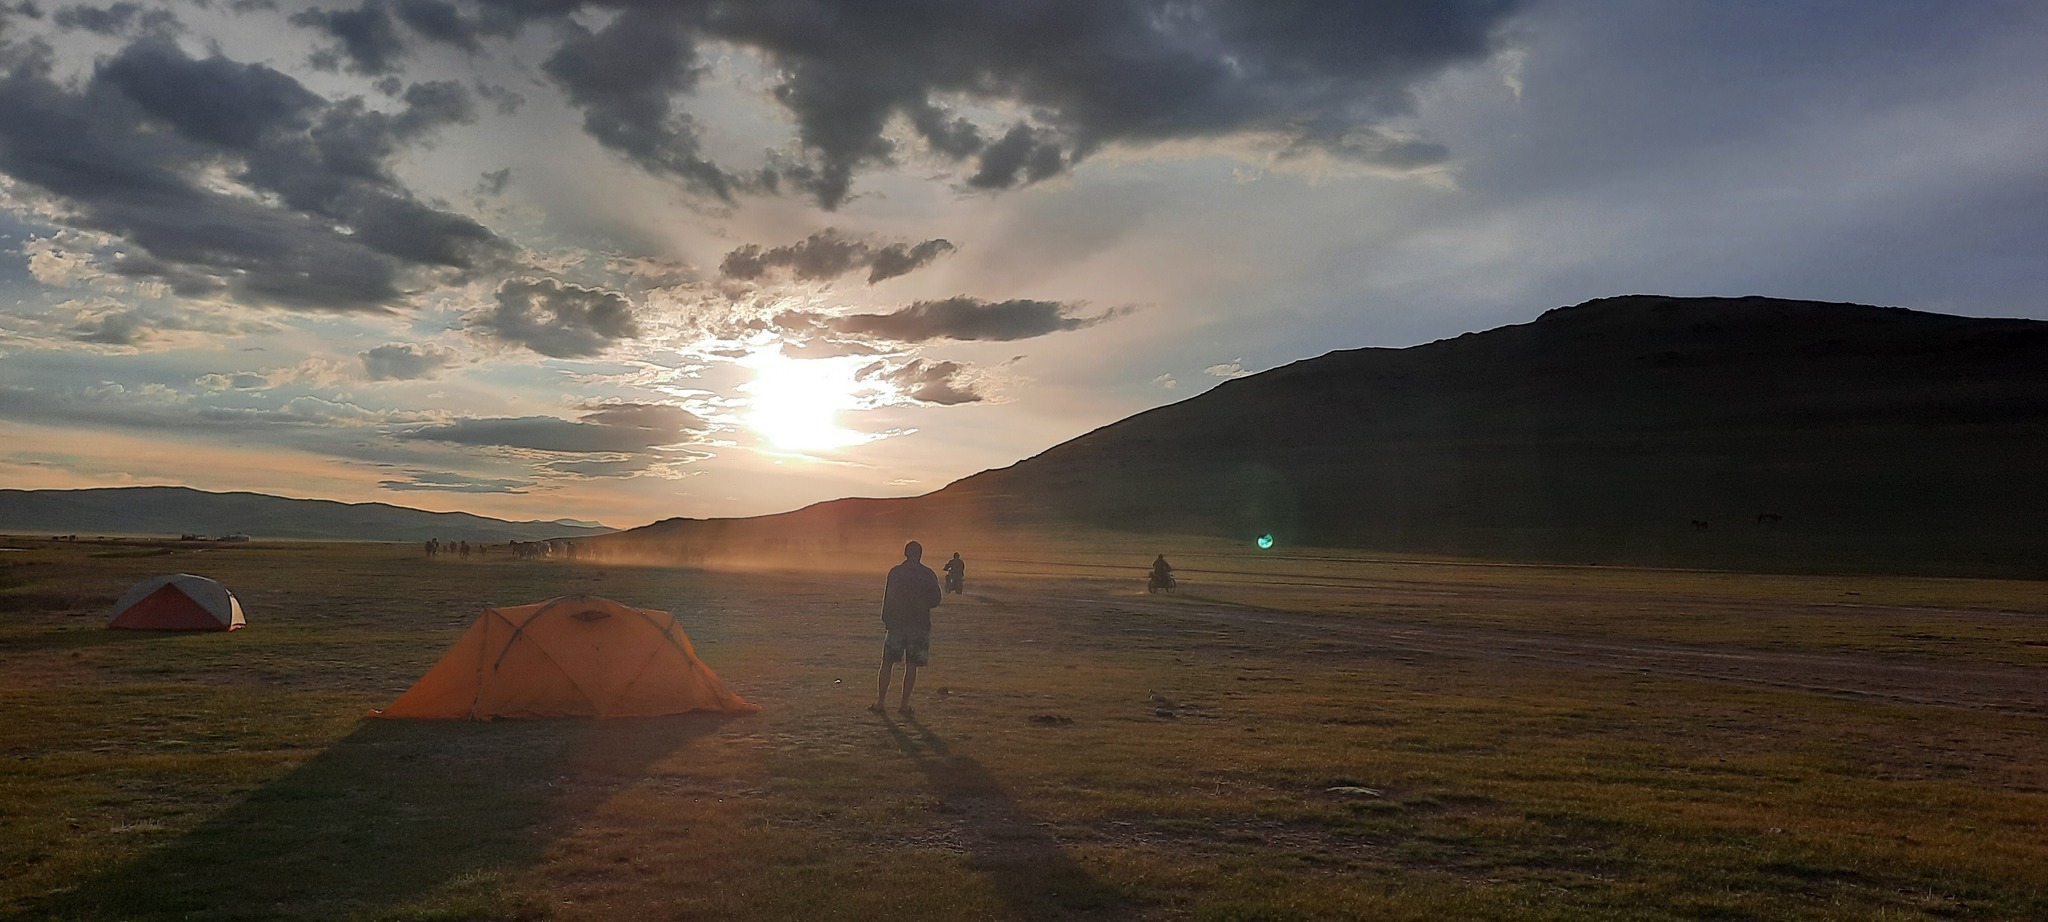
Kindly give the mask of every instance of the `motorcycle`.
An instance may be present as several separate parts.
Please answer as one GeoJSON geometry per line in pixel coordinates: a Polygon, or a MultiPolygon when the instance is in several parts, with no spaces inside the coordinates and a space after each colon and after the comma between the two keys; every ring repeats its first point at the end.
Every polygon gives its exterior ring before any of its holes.
{"type": "Polygon", "coordinates": [[[1154,570],[1149,573],[1147,585],[1147,593],[1156,593],[1162,591],[1172,592],[1176,588],[1177,582],[1171,573],[1154,570]]]}
{"type": "Polygon", "coordinates": [[[956,594],[960,594],[963,592],[964,580],[963,575],[954,571],[948,571],[945,578],[945,591],[956,594]]]}

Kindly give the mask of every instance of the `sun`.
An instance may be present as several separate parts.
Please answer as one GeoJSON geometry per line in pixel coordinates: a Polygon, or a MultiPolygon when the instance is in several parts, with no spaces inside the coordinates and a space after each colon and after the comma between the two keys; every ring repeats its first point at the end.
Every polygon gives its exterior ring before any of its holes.
{"type": "Polygon", "coordinates": [[[754,379],[741,387],[749,398],[749,407],[741,417],[747,426],[780,449],[801,452],[836,449],[869,441],[871,436],[839,426],[839,414],[856,406],[856,393],[865,387],[855,377],[855,363],[838,359],[795,360],[783,355],[778,347],[759,351],[739,363],[754,371],[754,379]]]}

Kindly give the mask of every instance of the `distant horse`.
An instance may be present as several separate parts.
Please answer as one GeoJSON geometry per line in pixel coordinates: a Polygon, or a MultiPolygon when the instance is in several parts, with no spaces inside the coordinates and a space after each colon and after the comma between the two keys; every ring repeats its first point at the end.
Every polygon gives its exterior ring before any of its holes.
{"type": "Polygon", "coordinates": [[[1709,529],[1709,521],[1694,519],[1690,524],[1695,531],[1705,531],[1709,529]]]}
{"type": "Polygon", "coordinates": [[[1764,512],[1757,515],[1755,520],[1757,525],[1762,526],[1774,526],[1779,525],[1782,521],[1782,515],[1774,512],[1764,512]]]}

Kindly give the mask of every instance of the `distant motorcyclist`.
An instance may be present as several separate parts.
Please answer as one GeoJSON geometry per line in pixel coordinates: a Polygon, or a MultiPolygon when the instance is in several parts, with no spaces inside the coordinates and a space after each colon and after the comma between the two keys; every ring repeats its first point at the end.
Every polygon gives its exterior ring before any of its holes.
{"type": "Polygon", "coordinates": [[[1154,561],[1151,568],[1148,581],[1148,592],[1156,592],[1162,590],[1171,590],[1175,588],[1176,582],[1173,576],[1174,569],[1161,553],[1154,561]]]}
{"type": "Polygon", "coordinates": [[[942,567],[946,573],[946,591],[958,594],[963,593],[965,564],[957,551],[942,567]]]}

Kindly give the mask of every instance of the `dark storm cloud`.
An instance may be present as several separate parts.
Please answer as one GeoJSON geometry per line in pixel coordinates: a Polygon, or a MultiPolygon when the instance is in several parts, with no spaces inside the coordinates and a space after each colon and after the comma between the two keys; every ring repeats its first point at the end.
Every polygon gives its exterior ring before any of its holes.
{"type": "Polygon", "coordinates": [[[932,239],[915,244],[901,242],[879,245],[871,240],[846,234],[834,228],[827,228],[797,243],[766,249],[754,244],[745,245],[728,252],[721,264],[721,273],[728,277],[750,280],[760,278],[775,269],[786,269],[796,278],[804,280],[822,280],[834,278],[859,268],[868,268],[868,283],[873,284],[914,271],[956,248],[948,240],[932,239]]]}
{"type": "Polygon", "coordinates": [[[131,252],[122,252],[113,255],[104,267],[114,275],[126,278],[151,280],[168,286],[173,293],[186,298],[209,298],[226,291],[227,285],[217,277],[160,260],[146,254],[131,252]]]}
{"type": "Polygon", "coordinates": [[[515,36],[523,25],[522,14],[508,8],[488,7],[469,12],[445,0],[365,0],[355,8],[316,8],[291,15],[290,23],[311,29],[333,40],[334,44],[314,54],[314,65],[327,69],[345,68],[356,74],[373,75],[393,73],[410,49],[402,26],[422,38],[473,53],[481,49],[481,38],[515,36]]]}
{"type": "Polygon", "coordinates": [[[737,181],[701,155],[696,129],[690,116],[675,106],[675,96],[693,89],[703,66],[679,16],[672,9],[627,9],[600,31],[592,32],[570,23],[564,26],[572,33],[542,67],[584,112],[584,129],[594,138],[653,173],[671,176],[714,196],[730,201],[737,181]]]}
{"type": "Polygon", "coordinates": [[[1007,189],[1022,183],[1029,184],[1057,175],[1067,167],[1058,138],[1049,132],[1020,123],[1014,126],[999,140],[987,146],[980,160],[980,168],[967,180],[970,186],[987,189],[1007,189]]]}
{"type": "Polygon", "coordinates": [[[485,197],[495,197],[503,195],[510,183],[512,168],[506,167],[495,171],[488,171],[481,174],[478,184],[471,190],[473,194],[485,197]]]}
{"type": "Polygon", "coordinates": [[[625,11],[599,34],[574,28],[547,69],[586,113],[586,128],[598,140],[656,172],[673,174],[725,197],[743,187],[804,189],[829,210],[845,202],[857,171],[894,162],[898,144],[886,134],[893,119],[904,118],[929,151],[964,164],[969,186],[1005,189],[1058,175],[1107,144],[1268,135],[1289,151],[1311,150],[1397,169],[1441,161],[1442,149],[1379,139],[1375,126],[1412,110],[1412,88],[1452,66],[1484,59],[1521,0],[1100,0],[892,0],[753,0],[745,3],[669,0],[594,0],[589,4],[504,0],[496,9],[552,18],[583,5],[625,11]],[[794,117],[802,161],[775,163],[746,184],[702,160],[695,133],[674,98],[694,87],[699,45],[709,41],[750,47],[770,57],[781,77],[773,95],[794,117]],[[950,107],[960,103],[1030,112],[1029,119],[1000,127],[978,125],[950,107]]]}
{"type": "Polygon", "coordinates": [[[467,217],[429,207],[414,197],[390,171],[392,158],[439,127],[475,116],[467,92],[458,84],[414,84],[404,92],[405,109],[392,113],[369,110],[359,97],[331,103],[278,71],[221,57],[191,58],[169,41],[144,38],[100,63],[81,86],[55,82],[47,48],[10,46],[0,52],[0,171],[55,196],[63,224],[120,237],[126,242],[112,269],[128,277],[161,279],[186,296],[221,290],[239,300],[309,310],[383,310],[403,300],[402,277],[419,268],[466,271],[508,249],[493,233],[467,217]],[[219,189],[205,172],[222,166],[248,191],[219,189]]]}
{"type": "Polygon", "coordinates": [[[516,35],[521,26],[521,19],[515,14],[501,9],[485,8],[471,14],[444,0],[396,0],[391,9],[396,16],[414,31],[428,40],[447,44],[473,53],[480,49],[480,40],[485,37],[507,37],[516,35]]]}
{"type": "Polygon", "coordinates": [[[472,418],[397,433],[401,439],[437,441],[468,445],[504,447],[567,454],[635,453],[687,441],[707,427],[702,419],[680,408],[661,404],[615,404],[594,408],[575,421],[552,416],[472,418]]]}
{"type": "Polygon", "coordinates": [[[403,95],[407,108],[388,120],[392,139],[399,142],[412,140],[443,126],[472,123],[476,118],[476,110],[468,90],[462,84],[451,81],[429,81],[409,84],[403,95]]]}
{"type": "Polygon", "coordinates": [[[833,278],[850,270],[865,257],[867,250],[865,244],[842,235],[836,229],[828,228],[797,243],[765,250],[758,245],[748,244],[730,251],[721,262],[721,272],[728,277],[747,279],[759,278],[774,268],[788,268],[796,278],[810,280],[833,278]]]}
{"type": "Polygon", "coordinates": [[[968,119],[954,115],[939,107],[927,104],[911,107],[909,114],[913,126],[928,147],[934,152],[954,160],[962,160],[979,152],[987,145],[978,126],[968,119]]]}
{"type": "Polygon", "coordinates": [[[122,33],[142,10],[141,4],[131,2],[118,2],[105,7],[86,6],[70,7],[58,10],[52,17],[52,22],[61,29],[70,30],[78,29],[103,35],[116,35],[122,33]]]}
{"type": "Polygon", "coordinates": [[[158,9],[146,10],[141,4],[124,0],[105,7],[85,6],[65,7],[52,15],[52,23],[63,30],[81,30],[105,36],[123,35],[132,32],[166,34],[178,32],[182,27],[175,15],[168,10],[158,9]]]}
{"type": "Polygon", "coordinates": [[[967,367],[951,361],[929,363],[920,359],[901,366],[890,366],[886,363],[877,363],[862,369],[856,376],[861,379],[888,382],[909,397],[920,402],[948,406],[982,401],[986,398],[970,383],[962,379],[967,367]]]}
{"type": "Polygon", "coordinates": [[[242,64],[217,56],[201,60],[190,59],[173,44],[152,41],[134,43],[94,69],[92,88],[115,91],[139,107],[143,116],[166,123],[185,139],[240,152],[254,150],[268,134],[303,131],[311,127],[313,116],[325,101],[288,75],[259,64],[242,64]]]}
{"type": "Polygon", "coordinates": [[[869,284],[907,274],[930,263],[938,257],[955,249],[949,241],[942,239],[930,239],[914,245],[903,243],[894,243],[875,250],[869,262],[870,272],[868,278],[869,284]]]}
{"type": "Polygon", "coordinates": [[[380,488],[397,491],[428,491],[470,493],[524,494],[531,485],[529,481],[498,479],[484,479],[451,472],[421,471],[406,471],[407,481],[387,480],[379,482],[380,488]]]}
{"type": "Polygon", "coordinates": [[[527,101],[524,95],[504,86],[477,81],[474,85],[478,96],[493,104],[498,114],[505,116],[516,115],[527,101]]]}
{"type": "Polygon", "coordinates": [[[545,278],[513,278],[502,283],[495,294],[496,306],[470,316],[469,326],[486,337],[521,346],[554,358],[588,357],[600,353],[615,342],[639,335],[639,328],[626,297],[616,292],[579,286],[545,278]]]}
{"type": "Polygon", "coordinates": [[[358,354],[364,366],[365,377],[372,381],[430,378],[438,371],[455,363],[457,356],[453,350],[431,344],[394,343],[379,346],[358,354]]]}
{"type": "Polygon", "coordinates": [[[342,58],[346,58],[346,67],[350,72],[368,75],[387,74],[397,70],[397,61],[406,52],[406,45],[386,4],[378,0],[367,0],[355,9],[312,9],[293,14],[289,19],[292,24],[312,29],[334,40],[337,46],[315,54],[314,64],[325,69],[336,69],[343,66],[342,58]]]}
{"type": "Polygon", "coordinates": [[[1072,316],[1077,305],[1054,301],[1018,299],[996,302],[963,296],[940,300],[915,302],[909,306],[889,314],[859,314],[837,317],[792,312],[776,319],[785,326],[800,323],[819,324],[842,333],[870,336],[907,343],[941,339],[995,341],[1010,341],[1088,327],[1119,315],[1118,310],[1091,317],[1072,316]]]}

